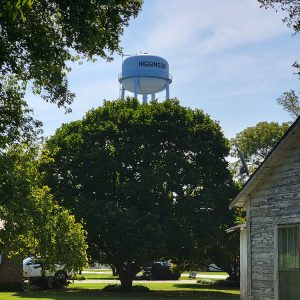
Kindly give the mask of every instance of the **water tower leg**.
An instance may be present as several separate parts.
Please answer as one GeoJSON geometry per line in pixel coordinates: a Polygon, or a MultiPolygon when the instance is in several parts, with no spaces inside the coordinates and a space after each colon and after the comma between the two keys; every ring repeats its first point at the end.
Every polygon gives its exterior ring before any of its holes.
{"type": "Polygon", "coordinates": [[[166,99],[169,99],[170,98],[169,91],[169,82],[167,79],[166,84],[166,99]]]}
{"type": "Polygon", "coordinates": [[[155,93],[152,93],[151,96],[151,100],[154,101],[155,99],[155,93]]]}
{"type": "Polygon", "coordinates": [[[125,97],[125,89],[122,85],[121,94],[121,99],[124,99],[125,97]]]}
{"type": "Polygon", "coordinates": [[[134,97],[137,98],[138,96],[138,78],[135,78],[134,81],[134,97]]]}
{"type": "Polygon", "coordinates": [[[147,103],[147,97],[148,99],[147,95],[148,94],[143,94],[143,104],[147,103]]]}

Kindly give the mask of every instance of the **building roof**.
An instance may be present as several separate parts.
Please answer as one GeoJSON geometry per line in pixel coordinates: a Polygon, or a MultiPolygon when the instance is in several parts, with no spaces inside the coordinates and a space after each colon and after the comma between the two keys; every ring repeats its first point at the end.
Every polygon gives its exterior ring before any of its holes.
{"type": "Polygon", "coordinates": [[[295,132],[299,135],[300,131],[300,115],[296,120],[290,127],[281,139],[275,146],[265,159],[251,176],[241,189],[239,193],[231,203],[229,208],[237,207],[244,208],[247,201],[250,195],[258,186],[264,179],[265,175],[269,173],[276,163],[279,156],[286,148],[291,140],[295,137],[295,132]]]}

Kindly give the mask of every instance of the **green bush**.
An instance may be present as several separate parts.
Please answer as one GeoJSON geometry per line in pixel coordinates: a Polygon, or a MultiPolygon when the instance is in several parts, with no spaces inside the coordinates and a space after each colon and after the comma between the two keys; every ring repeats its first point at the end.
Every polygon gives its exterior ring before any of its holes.
{"type": "Polygon", "coordinates": [[[200,279],[196,282],[199,284],[205,286],[212,286],[217,284],[217,281],[216,280],[208,279],[200,279]]]}
{"type": "Polygon", "coordinates": [[[239,287],[240,285],[239,281],[227,280],[229,279],[223,280],[205,279],[201,279],[197,281],[197,283],[203,286],[210,286],[227,287],[239,287]]]}

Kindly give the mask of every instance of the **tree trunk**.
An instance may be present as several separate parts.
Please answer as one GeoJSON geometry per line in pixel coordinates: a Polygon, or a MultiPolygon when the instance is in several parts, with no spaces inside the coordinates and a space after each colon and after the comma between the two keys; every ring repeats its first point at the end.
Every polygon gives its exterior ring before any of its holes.
{"type": "Polygon", "coordinates": [[[117,272],[118,273],[122,288],[123,291],[132,291],[132,284],[134,276],[137,274],[140,268],[135,265],[135,263],[127,262],[116,265],[115,264],[117,272]]]}
{"type": "Polygon", "coordinates": [[[122,290],[127,291],[131,291],[132,289],[132,282],[133,280],[131,272],[130,272],[127,270],[123,270],[121,271],[122,272],[118,271],[119,275],[120,283],[121,281],[122,290]]]}
{"type": "Polygon", "coordinates": [[[111,265],[111,269],[112,269],[113,276],[118,276],[117,268],[113,265],[111,265]]]}
{"type": "Polygon", "coordinates": [[[231,262],[233,263],[227,266],[222,270],[226,271],[229,275],[230,276],[226,279],[229,280],[239,282],[240,278],[240,270],[239,261],[237,262],[231,262]]]}

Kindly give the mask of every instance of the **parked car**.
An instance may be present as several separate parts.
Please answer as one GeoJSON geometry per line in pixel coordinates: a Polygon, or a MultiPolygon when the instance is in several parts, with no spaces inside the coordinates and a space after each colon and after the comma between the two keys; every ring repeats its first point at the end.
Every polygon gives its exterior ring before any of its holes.
{"type": "Polygon", "coordinates": [[[221,268],[214,264],[210,264],[207,268],[207,271],[212,272],[224,272],[221,268]]]}
{"type": "Polygon", "coordinates": [[[68,278],[72,277],[72,272],[66,271],[63,266],[59,265],[60,264],[55,265],[55,270],[53,271],[45,270],[43,275],[41,264],[36,259],[28,257],[23,260],[23,276],[25,280],[29,280],[31,283],[48,288],[59,287],[63,287],[66,283],[68,278]]]}
{"type": "Polygon", "coordinates": [[[194,279],[197,277],[197,272],[195,271],[190,271],[189,274],[189,278],[194,279]]]}
{"type": "Polygon", "coordinates": [[[167,262],[154,262],[151,266],[144,268],[144,271],[142,275],[136,277],[136,279],[143,280],[177,280],[180,278],[181,274],[178,272],[174,271],[171,269],[171,265],[167,262]]]}

